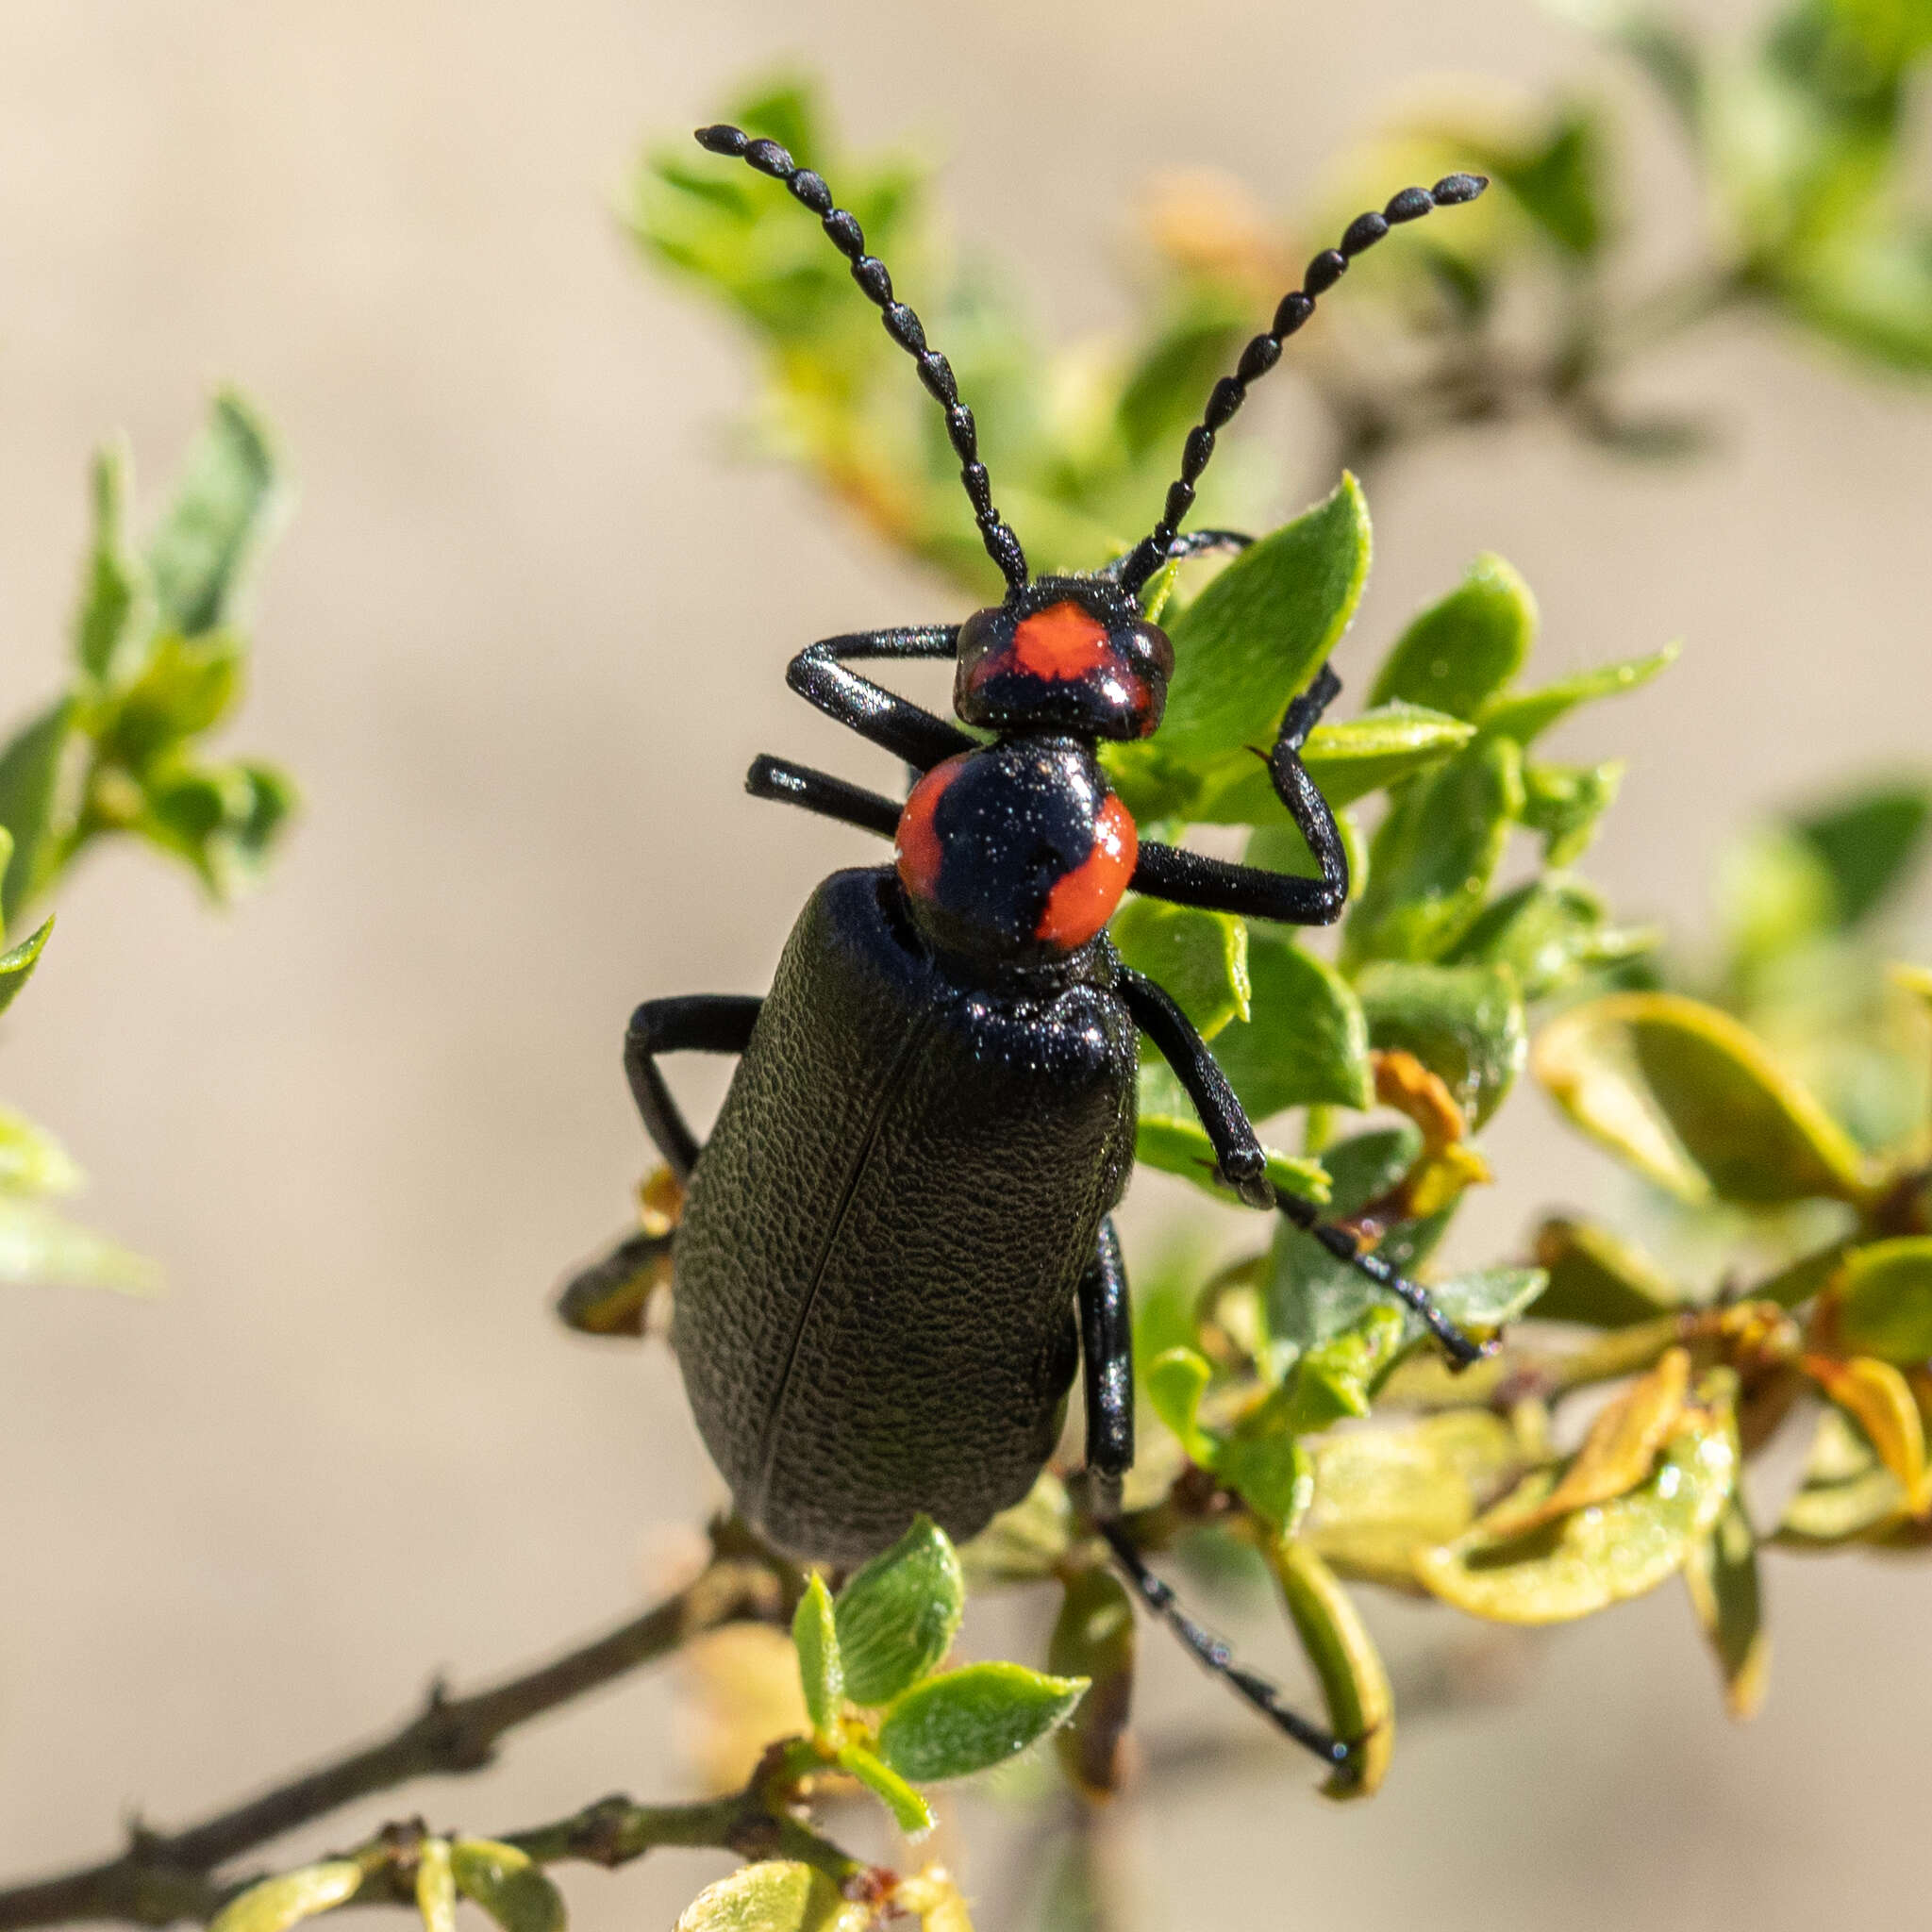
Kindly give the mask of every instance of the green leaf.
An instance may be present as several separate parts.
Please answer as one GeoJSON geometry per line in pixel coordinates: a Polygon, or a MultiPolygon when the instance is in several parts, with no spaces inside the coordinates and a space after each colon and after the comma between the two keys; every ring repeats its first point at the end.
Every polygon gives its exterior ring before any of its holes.
{"type": "Polygon", "coordinates": [[[914,1838],[931,1829],[934,1821],[930,1809],[922,1795],[870,1751],[849,1743],[839,1749],[836,1758],[841,1767],[878,1796],[891,1814],[900,1831],[914,1838]]]}
{"type": "Polygon", "coordinates": [[[1531,691],[1500,694],[1487,701],[1476,718],[1485,733],[1510,738],[1525,747],[1579,705],[1637,690],[1675,660],[1681,648],[1674,643],[1651,655],[1597,667],[1531,691]]]}
{"type": "Polygon", "coordinates": [[[1917,375],[1932,371],[1932,223],[1923,218],[1889,219],[1882,216],[1844,226],[1790,275],[1778,291],[1790,312],[1829,340],[1880,364],[1917,375]]]}
{"type": "Polygon", "coordinates": [[[965,1591],[958,1556],[944,1531],[922,1515],[891,1547],[870,1560],[849,1579],[836,1600],[836,1627],[847,1697],[867,1707],[884,1705],[935,1668],[951,1646],[963,1615],[965,1591]]]}
{"type": "Polygon", "coordinates": [[[272,534],[280,508],[276,461],[264,426],[240,394],[226,390],[217,394],[201,435],[191,447],[168,509],[150,542],[147,558],[162,625],[191,639],[236,618],[249,568],[272,534]]]}
{"type": "Polygon", "coordinates": [[[0,1284],[102,1287],[139,1295],[154,1293],[160,1283],[157,1265],[33,1201],[0,1194],[0,1284]]]}
{"type": "Polygon", "coordinates": [[[846,1900],[834,1881],[824,1873],[800,1862],[768,1860],[750,1864],[706,1888],[679,1917],[674,1932],[866,1932],[875,1920],[870,1906],[846,1900]]]}
{"type": "Polygon", "coordinates": [[[1588,1002],[1560,1015],[1540,1036],[1534,1059],[1536,1075],[1577,1124],[1660,1185],[1691,1203],[1716,1198],[1749,1206],[1768,1206],[1819,1197],[1862,1201],[1870,1187],[1862,1158],[1844,1131],[1741,1024],[1718,1009],[1674,993],[1627,993],[1588,1002]]]}
{"type": "Polygon", "coordinates": [[[1279,1532],[1291,1532],[1308,1507],[1313,1493],[1313,1469],[1309,1454],[1286,1426],[1261,1426],[1252,1429],[1238,1426],[1220,1446],[1212,1465],[1216,1474],[1239,1493],[1258,1516],[1279,1532]]]}
{"type": "Polygon", "coordinates": [[[806,1706],[815,1732],[822,1737],[828,1735],[841,1711],[844,1684],[832,1602],[822,1577],[813,1573],[793,1614],[792,1634],[806,1706]]]}
{"type": "Polygon", "coordinates": [[[540,1866],[520,1849],[501,1842],[458,1838],[451,1845],[451,1870],[457,1888],[480,1907],[506,1932],[562,1932],[568,1919],[561,1892],[540,1866]]]}
{"type": "Polygon", "coordinates": [[[1594,767],[1570,767],[1548,764],[1526,764],[1523,772],[1524,791],[1520,815],[1524,824],[1544,838],[1544,863],[1555,868],[1573,864],[1591,843],[1600,818],[1615,801],[1624,771],[1624,762],[1612,760],[1594,767]]]}
{"type": "MultiPolygon", "coordinates": [[[[1392,704],[1341,723],[1317,724],[1305,743],[1302,762],[1318,788],[1335,809],[1438,764],[1475,736],[1475,727],[1462,721],[1407,704],[1392,704]]],[[[1287,825],[1287,813],[1273,787],[1266,763],[1245,747],[1197,769],[1194,791],[1183,806],[1186,817],[1197,823],[1287,825]]]]}
{"type": "Polygon", "coordinates": [[[1249,745],[1268,746],[1292,696],[1306,686],[1345,631],[1360,597],[1371,557],[1371,534],[1366,506],[1355,478],[1347,475],[1325,501],[1240,554],[1203,591],[1171,628],[1176,661],[1160,736],[1163,752],[1174,758],[1192,762],[1249,745]]]}
{"type": "Polygon", "coordinates": [[[1607,230],[1606,204],[1609,189],[1609,167],[1600,116],[1588,107],[1573,105],[1559,113],[1543,141],[1516,147],[1471,151],[1474,163],[1486,167],[1549,240],[1580,263],[1597,255],[1607,230]]]}
{"type": "Polygon", "coordinates": [[[980,1772],[1017,1755],[1068,1719],[1088,1689],[1086,1679],[1051,1676],[1010,1663],[980,1663],[925,1679],[900,1695],[887,1709],[878,1734],[879,1755],[903,1776],[920,1782],[939,1781],[980,1772]]]}
{"type": "Polygon", "coordinates": [[[1383,664],[1370,695],[1372,707],[1401,701],[1473,723],[1491,697],[1513,680],[1533,644],[1539,622],[1535,600],[1519,575],[1498,556],[1479,556],[1460,586],[1413,618],[1383,664]]]}
{"type": "Polygon", "coordinates": [[[1854,1248],[1846,1255],[1837,1286],[1839,1336],[1849,1350],[1907,1367],[1932,1361],[1932,1237],[1902,1237],[1854,1248]]]}
{"type": "Polygon", "coordinates": [[[1069,1778],[1089,1796],[1105,1797],[1122,1789],[1133,1768],[1127,1738],[1136,1656],[1136,1620],[1133,1603],[1120,1578],[1105,1567],[1083,1567],[1064,1575],[1062,1603],[1048,1646],[1048,1669],[1060,1678],[1086,1678],[1091,1685],[1071,1722],[1055,1732],[1055,1749],[1069,1778]]]}
{"type": "Polygon", "coordinates": [[[1199,415],[1199,401],[1227,368],[1239,347],[1245,316],[1226,293],[1210,290],[1168,324],[1142,349],[1122,390],[1117,410],[1119,428],[1129,452],[1136,457],[1182,438],[1199,415]]]}
{"type": "Polygon", "coordinates": [[[62,1146],[49,1134],[11,1109],[0,1108],[0,1191],[19,1194],[63,1194],[75,1191],[81,1183],[81,1174],[62,1146]]]}
{"type": "Polygon", "coordinates": [[[1269,1544],[1270,1564],[1301,1642],[1321,1685],[1332,1733],[1350,1747],[1350,1757],[1333,1773],[1324,1789],[1326,1795],[1337,1799],[1371,1796],[1380,1788],[1392,1755],[1395,1707],[1385,1666],[1352,1600],[1315,1548],[1301,1540],[1277,1537],[1269,1544]]]}
{"type": "Polygon", "coordinates": [[[1396,1186],[1422,1153],[1424,1136],[1414,1124],[1404,1119],[1391,1125],[1353,1136],[1324,1150],[1323,1159],[1330,1177],[1330,1216],[1341,1219],[1351,1218],[1396,1186]]]}
{"type": "Polygon", "coordinates": [[[1743,973],[1812,943],[1831,930],[1838,919],[1834,881],[1827,866],[1813,845],[1784,826],[1763,825],[1727,842],[1720,856],[1717,892],[1719,917],[1733,974],[1743,973]]]}
{"type": "Polygon", "coordinates": [[[1735,1494],[1728,1502],[1713,1531],[1691,1548],[1682,1572],[1693,1609],[1713,1651],[1724,1679],[1729,1714],[1740,1720],[1753,1716],[1761,1703],[1770,1658],[1770,1638],[1763,1625],[1762,1595],[1756,1555],[1756,1538],[1745,1511],[1735,1494]]]}
{"type": "Polygon", "coordinates": [[[1824,863],[1834,890],[1838,925],[1849,929],[1871,916],[1907,881],[1923,855],[1928,821],[1932,821],[1932,791],[1919,784],[1904,783],[1871,789],[1794,821],[1792,829],[1824,863]]]}
{"type": "Polygon", "coordinates": [[[415,1897],[425,1932],[455,1932],[457,1895],[448,1841],[435,1837],[423,1840],[417,1851],[415,1897]]]}
{"type": "Polygon", "coordinates": [[[1514,974],[1507,967],[1487,965],[1439,966],[1386,962],[1364,967],[1356,982],[1374,1048],[1408,1052],[1442,1080],[1475,1127],[1488,1121],[1512,1086],[1526,1056],[1526,1024],[1514,974]]]}
{"type": "MultiPolygon", "coordinates": [[[[1538,1624],[1575,1620],[1652,1590],[1683,1566],[1692,1550],[1715,1526],[1734,1491],[1739,1453],[1727,1421],[1715,1416],[1684,1428],[1672,1440],[1650,1477],[1629,1492],[1539,1525],[1524,1535],[1492,1534],[1486,1517],[1458,1539],[1419,1556],[1416,1574],[1431,1593],[1474,1616],[1508,1624],[1538,1624]]],[[[1525,1483],[1492,1512],[1502,1525],[1524,1511],[1525,1483]]],[[[1528,1480],[1548,1484],[1548,1475],[1528,1480]]]]}
{"type": "Polygon", "coordinates": [[[1246,960],[1252,1005],[1244,1020],[1225,1027],[1217,1040],[1216,1058],[1252,1119],[1259,1121],[1292,1106],[1326,1104],[1364,1109],[1374,1101],[1368,1025],[1356,992],[1334,969],[1280,933],[1262,927],[1250,930],[1246,960]]]}
{"type": "Polygon", "coordinates": [[[1116,914],[1108,932],[1124,963],[1153,979],[1174,998],[1204,1039],[1214,1037],[1230,1020],[1249,1018],[1248,927],[1236,916],[1131,896],[1116,914]]]}
{"type": "Polygon", "coordinates": [[[1520,753],[1511,740],[1484,740],[1406,787],[1374,837],[1368,887],[1355,903],[1344,930],[1344,960],[1438,958],[1455,945],[1478,918],[1505,850],[1511,823],[1524,808],[1520,753]]]}
{"type": "Polygon", "coordinates": [[[328,1911],[347,1902],[359,1889],[363,1875],[361,1866],[353,1859],[330,1860],[264,1880],[233,1899],[213,1920],[208,1932],[283,1932],[305,1920],[328,1911]]]}
{"type": "Polygon", "coordinates": [[[1362,1312],[1349,1327],[1307,1347],[1268,1406],[1278,1407],[1285,1426],[1297,1435],[1319,1432],[1341,1421],[1369,1414],[1371,1391],[1406,1342],[1406,1313],[1384,1297],[1362,1312]]]}
{"type": "MultiPolygon", "coordinates": [[[[1267,1293],[1269,1332],[1276,1343],[1307,1348],[1345,1334],[1376,1312],[1394,1309],[1391,1297],[1365,1276],[1284,1221],[1274,1237],[1267,1293]]],[[[1395,1223],[1385,1233],[1375,1252],[1393,1268],[1408,1275],[1439,1244],[1455,1212],[1454,1206],[1427,1218],[1395,1223]]],[[[1417,1340],[1424,1332],[1419,1317],[1407,1316],[1406,1341],[1417,1340]]]]}
{"type": "Polygon", "coordinates": [[[170,632],[157,639],[142,673],[120,693],[100,732],[101,753],[139,772],[165,748],[208,729],[224,717],[241,691],[244,645],[238,634],[219,630],[192,637],[170,632]]]}
{"type": "Polygon", "coordinates": [[[1543,1313],[1539,1302],[1547,1288],[1548,1276],[1541,1267],[1497,1267],[1457,1274],[1430,1284],[1429,1293],[1441,1313],[1462,1329],[1485,1333],[1496,1331],[1522,1318],[1534,1305],[1540,1319],[1543,1313]]]}
{"type": "Polygon", "coordinates": [[[124,672],[147,627],[147,586],[140,566],[126,551],[125,527],[126,500],[131,491],[131,458],[125,444],[113,444],[96,454],[92,477],[93,540],[75,621],[75,654],[82,672],[96,683],[108,683],[124,672]]]}
{"type": "Polygon", "coordinates": [[[1537,1306],[1537,1319],[1578,1323],[1603,1329],[1624,1328],[1650,1321],[1677,1307],[1684,1299],[1674,1283],[1641,1253],[1604,1227],[1586,1222],[1554,1216],[1543,1223],[1534,1241],[1534,1258],[1548,1274],[1548,1287],[1537,1306]]]}
{"type": "Polygon", "coordinates": [[[30,978],[54,924],[54,917],[50,916],[25,939],[0,955],[0,1012],[5,1012],[30,978]]]}
{"type": "Polygon", "coordinates": [[[1179,1346],[1162,1352],[1150,1362],[1143,1374],[1149,1400],[1161,1423],[1175,1436],[1189,1458],[1203,1467],[1212,1467],[1217,1444],[1200,1426],[1198,1418],[1201,1400],[1213,1374],[1207,1359],[1191,1347],[1179,1346]]]}
{"type": "Polygon", "coordinates": [[[72,737],[75,708],[73,699],[64,696],[27,723],[0,752],[0,824],[11,837],[10,854],[0,880],[0,927],[8,924],[42,883],[41,870],[48,855],[47,841],[55,824],[64,754],[72,737]]]}
{"type": "Polygon", "coordinates": [[[1617,929],[1606,925],[1603,897],[1582,880],[1557,874],[1529,882],[1491,902],[1452,951],[1448,962],[1499,965],[1510,969],[1524,999],[1532,1002],[1566,989],[1590,970],[1633,958],[1656,947],[1658,936],[1654,929],[1617,929]]]}
{"type": "MultiPolygon", "coordinates": [[[[1218,1181],[1216,1157],[1211,1143],[1179,1081],[1150,1054],[1143,1058],[1140,1078],[1136,1159],[1150,1167],[1186,1178],[1221,1199],[1238,1198],[1218,1181]]],[[[1267,1177],[1275,1187],[1320,1203],[1327,1199],[1327,1177],[1319,1160],[1289,1155],[1263,1142],[1267,1177]]]]}

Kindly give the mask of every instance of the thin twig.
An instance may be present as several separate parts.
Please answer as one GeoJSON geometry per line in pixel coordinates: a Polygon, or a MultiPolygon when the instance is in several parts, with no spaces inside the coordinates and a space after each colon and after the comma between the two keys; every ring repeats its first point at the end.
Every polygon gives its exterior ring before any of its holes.
{"type": "Polygon", "coordinates": [[[360,1799],[427,1775],[470,1774],[490,1764],[505,1732],[675,1651],[698,1634],[736,1622],[783,1622],[796,1597],[797,1577],[788,1565],[729,1524],[713,1527],[714,1560],[688,1588],[607,1634],[531,1672],[458,1698],[435,1688],[424,1708],[387,1739],[350,1752],[195,1824],[166,1834],[136,1826],[126,1850],[112,1859],[0,1891],[0,1932],[86,1920],[119,1920],[158,1927],[183,1919],[206,1920],[237,1888],[213,1876],[226,1861],[360,1799]]]}

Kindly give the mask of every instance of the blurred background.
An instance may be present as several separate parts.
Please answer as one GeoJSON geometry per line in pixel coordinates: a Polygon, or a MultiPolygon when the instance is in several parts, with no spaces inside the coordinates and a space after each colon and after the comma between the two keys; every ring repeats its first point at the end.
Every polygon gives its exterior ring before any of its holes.
{"type": "MultiPolygon", "coordinates": [[[[1004,263],[1049,339],[1104,327],[1124,311],[1117,265],[1130,194],[1157,167],[1224,170],[1273,210],[1305,200],[1338,153],[1432,76],[1544,91],[1567,81],[1622,101],[1649,249],[1695,237],[1695,196],[1658,116],[1583,36],[1525,0],[1310,5],[988,0],[942,14],[859,0],[799,8],[749,0],[234,7],[17,0],[0,22],[0,637],[15,710],[57,685],[85,530],[88,453],[122,427],[156,487],[222,378],[242,383],[275,425],[301,496],[262,581],[245,739],[298,775],[305,815],[261,895],[212,918],[184,876],[116,851],[79,874],[5,1060],[8,1098],[57,1128],[93,1178],[88,1216],[167,1268],[162,1300],[16,1291],[0,1302],[0,1511],[10,1582],[0,1615],[0,1876],[106,1853],[129,1813],[177,1824],[402,1715],[436,1671],[475,1683],[622,1615],[679,1561],[680,1537],[721,1499],[666,1356],[566,1339],[548,1309],[558,1274],[620,1228],[645,1153],[617,1062],[624,1018],[645,994],[760,989],[811,880],[877,855],[863,836],[751,803],[739,775],[762,748],[883,778],[782,686],[789,653],[826,632],[961,614],[959,593],[888,554],[792,475],[733,447],[754,365],[731,329],[641,266],[616,211],[642,142],[711,117],[746,74],[789,61],[817,71],[851,140],[924,148],[960,248],[1004,263]]],[[[1128,1817],[1146,1892],[1174,1924],[1792,1926],[1915,1908],[1932,1685],[1924,1569],[1772,1560],[1778,1667],[1763,1716],[1729,1725],[1674,1589],[1541,1643],[1506,1699],[1417,1714],[1388,1790],[1370,1807],[1322,1807],[1303,1759],[1265,1749],[1128,1817]]],[[[1635,755],[1590,870],[1624,914],[1662,919],[1694,951],[1719,843],[1759,809],[1927,757],[1932,395],[1753,321],[1724,322],[1646,368],[1646,387],[1722,425],[1714,453],[1671,470],[1624,465],[1542,424],[1429,446],[1374,484],[1378,559],[1344,677],[1486,548],[1515,562],[1541,599],[1545,676],[1685,639],[1682,663],[1636,696],[1567,727],[1563,757],[1635,755]]],[[[305,1836],[325,1845],[412,1808],[475,1828],[534,1823],[615,1788],[647,1797],[681,1788],[673,1674],[653,1674],[530,1728],[483,1777],[394,1793],[305,1836]]],[[[1610,1168],[1526,1091],[1488,1141],[1501,1182],[1469,1215],[1467,1241],[1502,1252],[1549,1206],[1604,1206],[1610,1168]]],[[[663,1924],[724,1859],[675,1852],[567,1886],[580,1925],[663,1924]]],[[[1228,1732],[1243,1720],[1150,1640],[1150,1724],[1228,1732]]],[[[997,1927],[1015,1840],[978,1824],[957,1856],[997,1927]]],[[[1251,433],[1280,439],[1296,505],[1326,491],[1285,404],[1251,433]]],[[[1369,1606],[1398,1652],[1435,1618],[1369,1606]]],[[[1691,13],[1718,29],[1749,16],[1740,0],[1691,13]]]]}

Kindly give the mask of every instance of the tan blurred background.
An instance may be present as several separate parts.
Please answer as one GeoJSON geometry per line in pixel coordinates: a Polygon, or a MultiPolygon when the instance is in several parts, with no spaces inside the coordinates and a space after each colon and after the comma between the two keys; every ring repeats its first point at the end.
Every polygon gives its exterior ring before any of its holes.
{"type": "MultiPolygon", "coordinates": [[[[962,242],[1008,260],[1054,328],[1091,328],[1120,311],[1109,262],[1125,192],[1151,165],[1218,165],[1282,206],[1416,75],[1615,79],[1530,2],[991,0],[944,11],[860,0],[806,9],[765,0],[214,6],[203,0],[14,0],[0,15],[0,625],[9,716],[55,684],[80,549],[87,451],[118,425],[156,484],[223,376],[242,381],[278,424],[303,495],[261,596],[257,682],[238,741],[291,767],[308,808],[266,894],[225,919],[145,857],[110,855],[74,884],[42,974],[8,1026],[0,1091],[62,1133],[92,1176],[92,1217],[168,1266],[166,1300],[16,1292],[0,1305],[0,1874],[107,1850],[126,1809],[175,1824],[400,1716],[436,1668],[472,1683],[626,1612],[644,1588],[658,1527],[694,1521],[717,1495],[663,1355],[571,1342],[546,1312],[558,1268],[620,1226],[643,1149],[616,1063],[624,1016],[645,993],[759,988],[809,880],[867,842],[742,798],[738,774],[766,746],[867,773],[866,756],[784,695],[785,656],[816,634],[954,609],[776,471],[732,462],[723,426],[751,389],[743,345],[631,259],[611,208],[642,136],[706,118],[745,70],[794,55],[821,69],[855,139],[925,138],[962,242]]],[[[1925,1569],[1774,1563],[1777,1661],[1766,1715],[1732,1730],[1674,1590],[1548,1643],[1518,1702],[1411,1723],[1389,1791],[1371,1807],[1323,1807],[1299,1758],[1263,1754],[1144,1819],[1146,1894],[1175,1926],[1690,1927],[1922,1920],[1932,1666],[1925,1569]]],[[[1854,770],[1927,755],[1932,400],[1738,325],[1654,371],[1657,393],[1707,400],[1730,432],[1716,458],[1671,476],[1614,466],[1541,429],[1425,455],[1377,491],[1378,567],[1347,672],[1484,546],[1507,554],[1541,595],[1550,672],[1689,639],[1679,669],[1570,732],[1568,757],[1638,749],[1624,796],[1591,864],[1623,908],[1666,915],[1692,941],[1717,841],[1756,808],[1854,770]]],[[[532,1728],[484,1778],[406,1790],[305,1836],[325,1844],[410,1808],[473,1828],[525,1825],[613,1789],[672,1793],[671,1685],[659,1674],[532,1728]]],[[[1548,1201],[1599,1199],[1606,1169],[1523,1099],[1477,1232],[1497,1247],[1548,1201]]],[[[662,1925],[722,1860],[675,1854],[569,1883],[581,1926],[662,1925]]],[[[1155,1711],[1190,1727],[1242,1724],[1153,1640],[1155,1711]]],[[[1689,235],[1686,185],[1658,126],[1638,120],[1641,173],[1665,235],[1689,235]]],[[[968,1846],[968,1887],[1009,1898],[997,1832],[968,1846]]]]}

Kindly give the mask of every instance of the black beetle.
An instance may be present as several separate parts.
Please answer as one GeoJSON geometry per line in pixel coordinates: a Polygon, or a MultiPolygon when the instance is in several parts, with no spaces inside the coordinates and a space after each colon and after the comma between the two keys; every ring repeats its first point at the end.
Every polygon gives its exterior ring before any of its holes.
{"type": "MultiPolygon", "coordinates": [[[[854,1563],[888,1546],[921,1511],[964,1540],[1026,1493],[1053,1450],[1076,1364],[1084,1363],[1089,1494],[1100,1524],[1138,1590],[1203,1658],[1290,1733],[1339,1762],[1348,1748],[1296,1715],[1187,1617],[1111,1520],[1134,1453],[1129,1298],[1110,1219],[1133,1163],[1139,1034],[1145,1033],[1183,1082],[1208,1133],[1223,1178],[1254,1207],[1279,1210],[1416,1310],[1458,1362],[1480,1353],[1416,1287],[1269,1180],[1257,1138],[1208,1048],[1170,995],[1118,958],[1105,929],[1124,891],[1296,925],[1333,923],[1348,896],[1348,868],[1334,819],[1297,754],[1340,684],[1326,665],[1287,710],[1268,761],[1274,786],[1321,866],[1319,878],[1273,873],[1141,840],[1093,755],[1098,740],[1147,737],[1161,719],[1174,651],[1139,606],[1142,587],[1168,560],[1249,541],[1229,531],[1177,535],[1218,434],[1352,258],[1397,224],[1476,195],[1487,183],[1465,174],[1401,192],[1323,252],[1212,393],[1155,529],[1133,550],[1095,574],[1031,579],[1020,542],[999,515],[952,372],[824,181],[774,142],[724,125],[698,131],[700,144],[780,180],[821,223],[943,411],[986,547],[1009,586],[1003,602],[966,620],[826,639],[791,661],[791,688],[920,774],[904,804],[772,757],[753,763],[747,790],[893,838],[897,865],[833,874],[798,919],[767,997],[704,996],[647,1001],[630,1021],[625,1063],[645,1126],[689,1193],[673,1244],[673,1339],[700,1433],[745,1516],[777,1544],[804,1556],[854,1563]],[[679,1049],[741,1056],[708,1142],[701,1148],[664,1086],[657,1057],[679,1049]],[[961,729],[858,675],[854,659],[953,659],[961,729]]],[[[594,1272],[604,1278],[652,1245],[641,1241],[594,1272]]]]}

